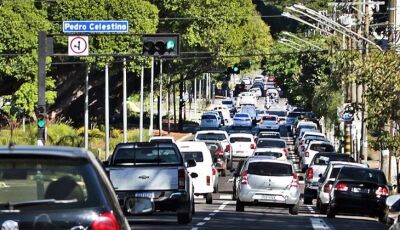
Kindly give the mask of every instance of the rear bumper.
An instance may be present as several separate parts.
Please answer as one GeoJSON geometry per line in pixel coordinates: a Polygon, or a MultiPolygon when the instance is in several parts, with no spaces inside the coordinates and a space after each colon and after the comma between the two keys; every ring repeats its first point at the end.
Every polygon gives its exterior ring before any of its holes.
{"type": "Polygon", "coordinates": [[[307,187],[307,184],[306,187],[304,189],[304,197],[311,198],[313,199],[317,198],[317,193],[318,187],[315,187],[311,186],[307,187]]]}
{"type": "Polygon", "coordinates": [[[251,156],[252,156],[253,152],[254,151],[233,151],[233,157],[241,158],[245,158],[251,156]]]}
{"type": "Polygon", "coordinates": [[[300,191],[297,187],[297,189],[284,190],[283,192],[273,192],[268,190],[252,189],[247,186],[242,186],[238,193],[238,197],[240,201],[245,203],[248,205],[254,204],[255,205],[266,205],[266,206],[275,204],[278,205],[293,205],[298,203],[300,198],[300,191]],[[274,197],[274,199],[265,199],[266,196],[270,197],[274,197]]]}
{"type": "Polygon", "coordinates": [[[363,214],[376,215],[376,216],[380,215],[384,211],[386,207],[385,203],[385,199],[379,198],[374,199],[366,198],[359,198],[342,195],[335,197],[331,204],[333,208],[334,208],[336,212],[347,213],[363,214]]]}

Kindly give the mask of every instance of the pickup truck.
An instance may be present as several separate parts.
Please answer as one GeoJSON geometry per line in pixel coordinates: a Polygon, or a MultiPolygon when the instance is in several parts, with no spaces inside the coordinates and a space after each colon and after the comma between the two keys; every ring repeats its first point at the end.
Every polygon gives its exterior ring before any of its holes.
{"type": "Polygon", "coordinates": [[[192,183],[192,178],[199,176],[195,173],[188,174],[187,168],[196,166],[196,163],[192,158],[185,162],[176,144],[172,143],[159,143],[138,142],[134,143],[126,143],[118,144],[110,158],[104,164],[107,173],[117,195],[119,203],[126,215],[150,213],[158,211],[171,211],[176,212],[178,224],[187,224],[191,222],[194,211],[194,191],[192,183]]]}

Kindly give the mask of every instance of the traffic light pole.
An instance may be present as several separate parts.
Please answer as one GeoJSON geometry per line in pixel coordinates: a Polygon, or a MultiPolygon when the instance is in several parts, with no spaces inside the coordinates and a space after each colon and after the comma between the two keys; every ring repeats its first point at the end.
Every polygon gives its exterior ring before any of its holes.
{"type": "Polygon", "coordinates": [[[151,59],[151,75],[150,92],[150,118],[149,133],[149,137],[152,137],[153,135],[153,120],[154,112],[153,108],[154,96],[154,85],[153,87],[154,81],[154,69],[155,65],[154,56],[152,56],[151,59]]]}
{"type": "Polygon", "coordinates": [[[160,60],[160,66],[159,87],[159,136],[162,136],[162,89],[163,85],[162,83],[163,65],[162,66],[163,62],[161,58],[160,60]]]}
{"type": "Polygon", "coordinates": [[[144,101],[143,95],[144,93],[143,87],[144,89],[144,63],[142,63],[141,65],[142,71],[141,69],[140,86],[140,116],[139,133],[139,141],[142,142],[143,140],[143,113],[144,105],[143,107],[144,101]]]}
{"type": "MultiPolygon", "coordinates": [[[[46,114],[46,108],[45,89],[46,67],[46,61],[47,39],[47,33],[42,31],[40,31],[38,35],[38,41],[39,45],[38,50],[38,109],[38,114],[39,112],[44,114],[46,114]]],[[[40,146],[44,146],[46,143],[46,125],[45,123],[43,127],[40,127],[39,122],[39,118],[38,121],[38,128],[37,145],[40,146]]],[[[43,120],[46,121],[46,115],[43,120]]]]}

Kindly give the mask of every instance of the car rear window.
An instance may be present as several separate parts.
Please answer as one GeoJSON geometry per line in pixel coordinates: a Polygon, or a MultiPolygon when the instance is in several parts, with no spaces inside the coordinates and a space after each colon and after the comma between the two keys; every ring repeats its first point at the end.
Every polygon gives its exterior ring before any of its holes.
{"type": "Polygon", "coordinates": [[[230,140],[231,143],[240,142],[251,142],[251,138],[241,137],[231,137],[230,140]]]}
{"type": "Polygon", "coordinates": [[[276,140],[267,140],[259,139],[259,141],[257,143],[257,148],[274,147],[281,148],[285,148],[286,146],[285,142],[284,141],[276,140]]]}
{"type": "Polygon", "coordinates": [[[235,117],[244,118],[249,118],[249,115],[247,114],[236,114],[235,117]]]}
{"type": "Polygon", "coordinates": [[[202,118],[200,119],[214,119],[215,121],[216,117],[215,115],[202,115],[202,118]]]}
{"type": "Polygon", "coordinates": [[[319,154],[315,155],[313,162],[314,165],[328,165],[330,161],[336,161],[351,162],[355,162],[353,158],[349,155],[343,154],[324,154],[322,155],[319,154]]]}
{"type": "Polygon", "coordinates": [[[225,135],[226,134],[210,133],[202,133],[197,135],[196,139],[201,140],[219,140],[217,141],[225,140],[227,139],[225,135]]]}
{"type": "Polygon", "coordinates": [[[264,176],[292,176],[292,169],[291,165],[281,163],[269,162],[250,162],[248,166],[247,172],[248,174],[264,176]]]}
{"type": "Polygon", "coordinates": [[[331,173],[330,178],[336,178],[336,177],[338,174],[341,168],[342,167],[336,167],[332,169],[331,173]]]}
{"type": "Polygon", "coordinates": [[[284,111],[268,111],[268,114],[272,115],[276,115],[282,117],[286,116],[286,112],[284,111]]]}
{"type": "Polygon", "coordinates": [[[161,164],[176,165],[181,163],[181,158],[179,153],[174,148],[162,147],[135,148],[131,147],[132,148],[119,148],[115,151],[114,156],[114,164],[117,165],[132,164],[136,165],[147,164],[161,164]]]}
{"type": "Polygon", "coordinates": [[[79,158],[70,158],[49,156],[45,157],[32,156],[24,157],[20,155],[17,157],[2,157],[0,164],[0,209],[9,209],[9,204],[14,204],[14,210],[27,209],[40,211],[52,209],[56,210],[61,209],[79,209],[103,205],[102,190],[102,186],[97,177],[98,174],[95,168],[88,160],[79,158]],[[44,200],[54,199],[58,201],[66,201],[63,203],[50,203],[44,200]],[[32,204],[23,207],[23,203],[32,204]],[[22,206],[17,206],[19,202],[22,206]],[[31,202],[38,202],[34,204],[31,202]]]}
{"type": "Polygon", "coordinates": [[[277,134],[271,133],[261,133],[257,135],[259,136],[257,137],[262,138],[280,138],[280,134],[276,133],[277,134]]]}
{"type": "Polygon", "coordinates": [[[305,140],[306,145],[307,144],[312,141],[317,140],[324,140],[325,138],[321,136],[306,136],[308,137],[312,137],[310,138],[306,138],[305,140]]]}
{"type": "Polygon", "coordinates": [[[201,152],[181,152],[181,153],[183,156],[185,161],[190,160],[188,159],[193,159],[197,162],[203,162],[203,153],[201,152]]]}
{"type": "Polygon", "coordinates": [[[385,176],[382,171],[368,169],[366,168],[347,167],[343,167],[340,171],[338,175],[338,179],[346,179],[358,181],[366,181],[373,182],[379,184],[386,184],[386,180],[385,176]]]}
{"type": "Polygon", "coordinates": [[[231,101],[222,101],[222,104],[227,105],[231,105],[234,103],[231,101]]]}
{"type": "Polygon", "coordinates": [[[281,156],[284,154],[277,152],[271,152],[265,151],[267,152],[256,152],[255,151],[254,156],[271,156],[277,158],[283,157],[281,156]]]}
{"type": "Polygon", "coordinates": [[[263,119],[265,121],[277,121],[277,117],[271,116],[264,116],[263,119]]]}
{"type": "Polygon", "coordinates": [[[333,152],[335,151],[333,146],[329,144],[311,144],[310,149],[311,150],[321,152],[333,152]]]}

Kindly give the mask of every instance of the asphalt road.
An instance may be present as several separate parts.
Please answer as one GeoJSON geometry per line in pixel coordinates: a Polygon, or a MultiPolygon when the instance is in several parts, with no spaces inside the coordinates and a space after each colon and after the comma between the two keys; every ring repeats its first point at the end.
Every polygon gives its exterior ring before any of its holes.
{"type": "MultiPolygon", "coordinates": [[[[225,177],[219,177],[219,193],[213,194],[213,204],[207,205],[204,198],[200,197],[195,199],[195,207],[196,211],[191,224],[185,225],[179,225],[176,221],[176,215],[173,213],[160,213],[143,216],[132,216],[128,218],[133,229],[144,229],[148,230],[157,229],[180,229],[191,230],[208,229],[212,230],[219,229],[228,229],[233,230],[238,229],[313,229],[317,230],[340,229],[369,229],[367,230],[389,229],[386,225],[379,223],[376,218],[337,215],[336,219],[329,219],[324,215],[319,215],[314,203],[313,205],[305,205],[301,202],[299,214],[295,216],[288,213],[288,209],[273,207],[245,207],[245,212],[235,212],[235,201],[232,200],[232,183],[228,182],[232,175],[230,174],[225,177]]],[[[289,147],[289,155],[293,155],[293,143],[286,130],[285,127],[281,127],[281,136],[287,140],[289,147]]],[[[283,108],[282,104],[273,106],[276,108],[283,108]]],[[[295,167],[298,162],[298,158],[294,158],[295,167]]],[[[191,137],[186,138],[191,140],[191,137]]]]}

